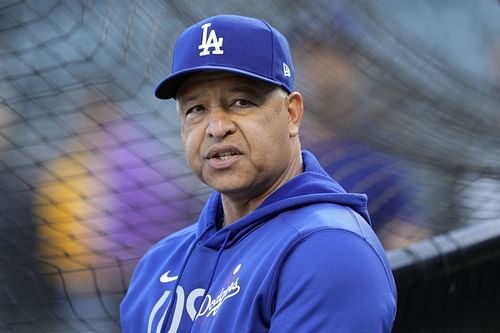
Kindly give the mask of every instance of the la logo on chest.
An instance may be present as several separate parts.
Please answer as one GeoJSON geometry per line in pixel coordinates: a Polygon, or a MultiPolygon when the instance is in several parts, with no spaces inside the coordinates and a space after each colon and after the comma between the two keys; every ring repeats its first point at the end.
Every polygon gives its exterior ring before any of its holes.
{"type": "Polygon", "coordinates": [[[212,54],[222,54],[225,52],[221,49],[223,44],[223,37],[217,37],[215,29],[208,29],[211,27],[211,23],[207,23],[202,26],[202,42],[197,48],[202,51],[198,54],[201,56],[204,56],[212,54]]]}

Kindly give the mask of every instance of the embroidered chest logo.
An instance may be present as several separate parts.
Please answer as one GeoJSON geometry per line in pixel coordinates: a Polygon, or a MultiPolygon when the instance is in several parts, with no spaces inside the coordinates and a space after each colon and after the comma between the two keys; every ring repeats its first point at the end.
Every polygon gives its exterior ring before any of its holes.
{"type": "MultiPolygon", "coordinates": [[[[201,288],[197,288],[190,291],[185,291],[181,285],[177,285],[175,289],[176,299],[169,307],[168,302],[170,295],[174,291],[169,289],[164,291],[151,310],[148,319],[147,333],[160,332],[164,325],[165,320],[169,311],[173,311],[172,319],[167,333],[177,333],[183,317],[183,313],[187,312],[191,321],[204,317],[207,318],[216,316],[223,303],[240,292],[240,287],[238,274],[242,266],[238,264],[229,275],[228,281],[216,297],[213,297],[201,288]],[[197,310],[198,299],[204,297],[201,305],[197,310]]],[[[170,284],[179,279],[179,275],[173,275],[170,270],[160,276],[159,281],[163,284],[170,284]]]]}
{"type": "Polygon", "coordinates": [[[218,296],[212,299],[211,295],[207,294],[200,308],[199,312],[195,318],[202,317],[206,317],[215,316],[224,302],[228,299],[238,294],[240,290],[240,287],[238,283],[239,279],[238,277],[236,280],[232,281],[230,285],[223,289],[221,291],[218,296]]]}
{"type": "Polygon", "coordinates": [[[217,37],[215,29],[208,29],[211,27],[211,23],[207,23],[201,26],[203,31],[202,34],[202,41],[198,48],[199,50],[203,50],[199,54],[200,56],[204,56],[212,54],[222,54],[225,52],[221,49],[223,44],[223,37],[217,37]]]}

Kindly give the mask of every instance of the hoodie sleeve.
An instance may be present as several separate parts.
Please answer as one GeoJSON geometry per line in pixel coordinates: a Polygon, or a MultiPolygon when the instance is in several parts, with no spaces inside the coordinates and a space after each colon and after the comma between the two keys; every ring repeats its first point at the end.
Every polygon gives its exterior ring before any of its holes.
{"type": "Polygon", "coordinates": [[[278,277],[269,333],[306,332],[325,333],[339,332],[348,333],[352,332],[383,333],[390,332],[396,314],[396,294],[392,278],[378,252],[361,236],[345,230],[324,230],[315,233],[300,241],[285,261],[278,277]]]}

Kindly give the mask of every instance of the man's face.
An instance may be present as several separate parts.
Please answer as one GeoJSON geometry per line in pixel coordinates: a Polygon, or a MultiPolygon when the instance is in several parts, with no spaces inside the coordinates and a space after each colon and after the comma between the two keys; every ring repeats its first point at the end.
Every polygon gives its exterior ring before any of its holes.
{"type": "Polygon", "coordinates": [[[298,140],[297,135],[302,109],[298,118],[291,110],[299,101],[302,108],[300,94],[293,95],[293,103],[282,89],[266,83],[230,73],[217,72],[195,74],[184,82],[177,94],[177,109],[181,125],[182,138],[188,161],[195,174],[210,187],[226,195],[249,200],[269,193],[287,180],[287,174],[299,150],[292,142],[298,140]]]}

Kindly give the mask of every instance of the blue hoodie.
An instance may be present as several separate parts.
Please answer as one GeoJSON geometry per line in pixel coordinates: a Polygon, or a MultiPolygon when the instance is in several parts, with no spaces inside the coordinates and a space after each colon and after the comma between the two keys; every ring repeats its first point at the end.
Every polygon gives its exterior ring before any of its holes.
{"type": "Polygon", "coordinates": [[[271,332],[279,333],[298,332],[330,333],[335,332],[390,332],[396,312],[396,290],[391,270],[382,247],[371,228],[364,195],[347,193],[328,176],[311,153],[303,150],[304,172],[289,181],[266,199],[256,210],[227,227],[218,230],[217,225],[223,214],[220,193],[213,193],[206,204],[197,223],[165,238],[149,250],[137,266],[120,310],[123,333],[178,332],[229,332],[248,333],[271,332]]]}

